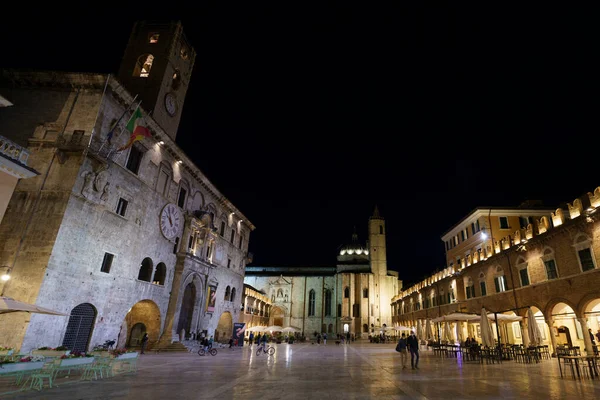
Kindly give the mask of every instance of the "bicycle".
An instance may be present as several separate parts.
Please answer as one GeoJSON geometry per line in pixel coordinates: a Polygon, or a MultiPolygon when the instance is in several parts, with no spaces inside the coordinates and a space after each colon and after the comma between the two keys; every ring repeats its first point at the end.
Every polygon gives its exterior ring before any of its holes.
{"type": "Polygon", "coordinates": [[[212,356],[216,356],[217,352],[218,353],[217,349],[213,348],[206,350],[203,347],[198,350],[198,355],[200,356],[204,356],[208,353],[212,355],[212,356]]]}
{"type": "Polygon", "coordinates": [[[266,353],[270,356],[271,356],[275,353],[275,349],[274,347],[269,345],[270,346],[259,346],[256,352],[257,357],[258,356],[262,353],[260,352],[266,353]]]}

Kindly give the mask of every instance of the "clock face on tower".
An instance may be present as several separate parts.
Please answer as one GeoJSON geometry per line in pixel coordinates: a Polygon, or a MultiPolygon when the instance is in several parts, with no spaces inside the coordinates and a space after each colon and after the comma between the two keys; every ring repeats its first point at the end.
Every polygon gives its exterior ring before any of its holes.
{"type": "Polygon", "coordinates": [[[175,95],[171,93],[167,93],[165,96],[165,108],[167,112],[170,116],[174,116],[176,114],[177,110],[177,105],[175,95]]]}
{"type": "Polygon", "coordinates": [[[181,214],[179,209],[174,203],[169,203],[165,205],[161,212],[160,219],[160,226],[162,234],[168,239],[170,240],[176,237],[180,229],[181,224],[182,220],[181,214]]]}

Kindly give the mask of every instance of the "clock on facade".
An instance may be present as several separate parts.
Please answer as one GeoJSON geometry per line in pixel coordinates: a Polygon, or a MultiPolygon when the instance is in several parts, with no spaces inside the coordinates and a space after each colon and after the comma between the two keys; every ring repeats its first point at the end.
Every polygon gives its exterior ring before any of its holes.
{"type": "Polygon", "coordinates": [[[176,114],[177,108],[176,99],[174,94],[169,92],[165,96],[165,108],[167,112],[170,116],[174,116],[176,114]]]}
{"type": "Polygon", "coordinates": [[[179,232],[182,220],[181,214],[179,209],[176,205],[172,203],[167,203],[163,208],[161,212],[160,219],[160,226],[162,233],[166,238],[170,240],[174,238],[179,232]]]}

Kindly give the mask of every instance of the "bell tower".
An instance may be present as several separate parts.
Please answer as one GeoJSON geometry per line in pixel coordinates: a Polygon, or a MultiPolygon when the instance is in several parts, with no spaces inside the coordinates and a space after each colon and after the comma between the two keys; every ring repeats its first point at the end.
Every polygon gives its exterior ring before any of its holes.
{"type": "Polygon", "coordinates": [[[371,271],[374,275],[387,276],[386,242],[385,231],[385,220],[378,214],[380,213],[376,205],[372,216],[369,218],[369,254],[371,267],[371,271]]]}
{"type": "Polygon", "coordinates": [[[133,96],[137,95],[143,109],[147,112],[152,112],[152,117],[167,133],[174,141],[176,137],[182,110],[196,55],[195,51],[184,36],[182,24],[178,22],[163,23],[143,21],[135,22],[118,73],[118,79],[133,96]]]}

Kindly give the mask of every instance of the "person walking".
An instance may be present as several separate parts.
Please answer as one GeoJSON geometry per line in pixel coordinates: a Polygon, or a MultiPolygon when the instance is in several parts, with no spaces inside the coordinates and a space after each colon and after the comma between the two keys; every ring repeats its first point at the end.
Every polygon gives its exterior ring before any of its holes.
{"type": "Polygon", "coordinates": [[[401,358],[402,369],[406,369],[407,367],[407,361],[408,357],[407,352],[407,343],[406,334],[402,333],[401,337],[398,342],[396,349],[400,354],[401,358]]]}
{"type": "Polygon", "coordinates": [[[254,337],[254,333],[252,332],[250,332],[249,339],[248,344],[249,342],[249,344],[251,348],[253,343],[254,337]]]}
{"type": "Polygon", "coordinates": [[[144,333],[144,334],[141,340],[141,354],[145,354],[145,350],[149,337],[147,333],[144,333]]]}
{"type": "Polygon", "coordinates": [[[211,335],[208,341],[208,348],[211,349],[212,349],[213,341],[213,336],[211,335]]]}
{"type": "Polygon", "coordinates": [[[323,333],[323,344],[326,345],[327,339],[327,334],[325,333],[323,333]]]}
{"type": "Polygon", "coordinates": [[[407,345],[411,355],[411,366],[413,370],[416,369],[420,369],[418,368],[419,356],[419,341],[417,337],[416,336],[414,330],[413,332],[412,330],[410,335],[407,339],[407,345]]]}

